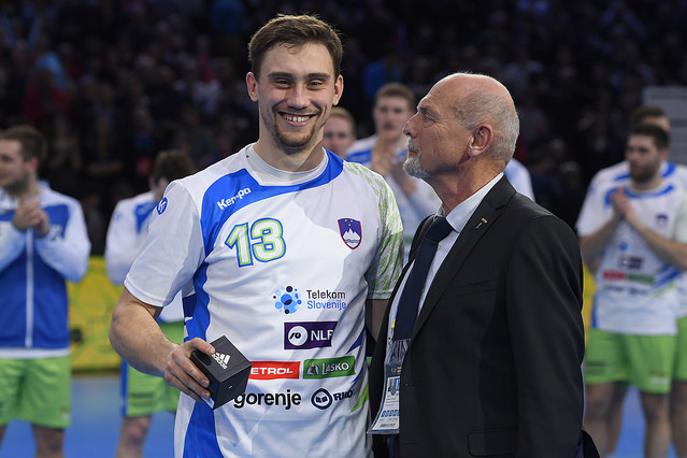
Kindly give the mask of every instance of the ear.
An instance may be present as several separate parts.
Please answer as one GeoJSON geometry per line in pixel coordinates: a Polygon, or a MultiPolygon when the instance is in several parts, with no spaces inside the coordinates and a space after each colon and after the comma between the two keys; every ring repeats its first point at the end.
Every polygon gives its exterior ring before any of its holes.
{"type": "Polygon", "coordinates": [[[39,169],[39,161],[37,158],[33,157],[27,161],[26,162],[32,172],[34,172],[37,176],[39,169]]]}
{"type": "Polygon", "coordinates": [[[246,81],[246,85],[249,98],[254,102],[258,102],[258,97],[257,92],[258,82],[256,77],[252,72],[248,72],[245,79],[246,81]]]}
{"type": "Polygon", "coordinates": [[[343,92],[344,84],[343,76],[340,73],[336,79],[334,87],[334,98],[333,105],[338,105],[338,103],[341,97],[343,92]]]}
{"type": "Polygon", "coordinates": [[[487,124],[483,124],[478,126],[474,131],[470,142],[468,146],[469,148],[469,154],[472,158],[478,156],[489,150],[493,142],[494,133],[491,125],[487,124]]]}

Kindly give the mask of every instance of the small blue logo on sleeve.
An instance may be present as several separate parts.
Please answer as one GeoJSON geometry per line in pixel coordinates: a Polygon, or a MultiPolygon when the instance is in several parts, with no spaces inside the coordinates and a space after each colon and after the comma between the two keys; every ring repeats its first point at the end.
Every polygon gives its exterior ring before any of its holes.
{"type": "Polygon", "coordinates": [[[165,212],[166,209],[168,205],[168,201],[167,197],[165,197],[158,203],[157,207],[157,211],[159,215],[160,215],[165,212]]]}

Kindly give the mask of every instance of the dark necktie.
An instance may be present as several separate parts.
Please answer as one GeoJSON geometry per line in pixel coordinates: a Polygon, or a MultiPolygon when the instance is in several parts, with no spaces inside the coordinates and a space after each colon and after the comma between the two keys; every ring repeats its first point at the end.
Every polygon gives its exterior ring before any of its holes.
{"type": "Polygon", "coordinates": [[[401,295],[396,316],[393,340],[399,340],[410,339],[418,313],[419,302],[426,283],[428,272],[434,258],[439,242],[451,233],[453,229],[444,216],[436,216],[432,222],[421,242],[411,270],[401,295]]]}

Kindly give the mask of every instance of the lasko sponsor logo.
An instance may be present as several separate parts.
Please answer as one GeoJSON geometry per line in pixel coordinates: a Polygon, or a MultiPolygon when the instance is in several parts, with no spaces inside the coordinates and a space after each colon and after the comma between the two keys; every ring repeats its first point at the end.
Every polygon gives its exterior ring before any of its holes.
{"type": "Polygon", "coordinates": [[[266,361],[253,361],[251,371],[250,378],[257,380],[288,379],[298,379],[300,371],[300,362],[288,362],[266,361]]]}
{"type": "Polygon", "coordinates": [[[322,347],[330,347],[332,336],[337,324],[335,321],[324,321],[322,322],[298,322],[284,323],[284,348],[293,350],[317,348],[322,347]]]}
{"type": "Polygon", "coordinates": [[[215,352],[212,356],[215,360],[223,369],[227,369],[227,366],[230,359],[230,355],[221,353],[215,352]]]}
{"type": "Polygon", "coordinates": [[[334,393],[333,396],[327,389],[321,388],[315,392],[311,398],[311,402],[315,407],[319,409],[324,410],[330,407],[334,401],[341,401],[345,399],[352,398],[353,394],[353,390],[349,390],[345,392],[334,393]]]}
{"type": "Polygon", "coordinates": [[[290,410],[294,406],[300,406],[302,398],[299,393],[293,393],[288,388],[285,393],[280,392],[274,393],[245,393],[238,396],[232,401],[235,408],[240,409],[247,405],[270,406],[277,406],[282,408],[285,410],[290,410]]]}
{"type": "Polygon", "coordinates": [[[345,292],[341,291],[321,290],[306,290],[307,298],[307,308],[313,310],[334,309],[338,311],[342,311],[347,307],[346,296],[345,292]]]}
{"type": "Polygon", "coordinates": [[[316,359],[308,359],[304,361],[304,366],[303,379],[319,379],[323,378],[347,376],[354,375],[355,371],[355,356],[343,356],[345,357],[316,359]]]}
{"type": "Polygon", "coordinates": [[[247,195],[251,193],[251,188],[245,187],[247,188],[240,189],[235,195],[231,197],[218,200],[216,203],[220,210],[223,210],[228,207],[234,204],[238,200],[240,200],[247,195]]]}

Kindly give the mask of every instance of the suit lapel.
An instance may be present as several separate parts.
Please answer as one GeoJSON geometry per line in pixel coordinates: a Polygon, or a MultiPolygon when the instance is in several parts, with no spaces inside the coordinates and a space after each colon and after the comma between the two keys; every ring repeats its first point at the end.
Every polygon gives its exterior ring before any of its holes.
{"type": "Polygon", "coordinates": [[[473,248],[500,215],[504,206],[508,203],[515,191],[504,176],[487,194],[468,221],[437,272],[432,282],[414,327],[413,338],[417,335],[453,278],[460,269],[473,248]]]}

